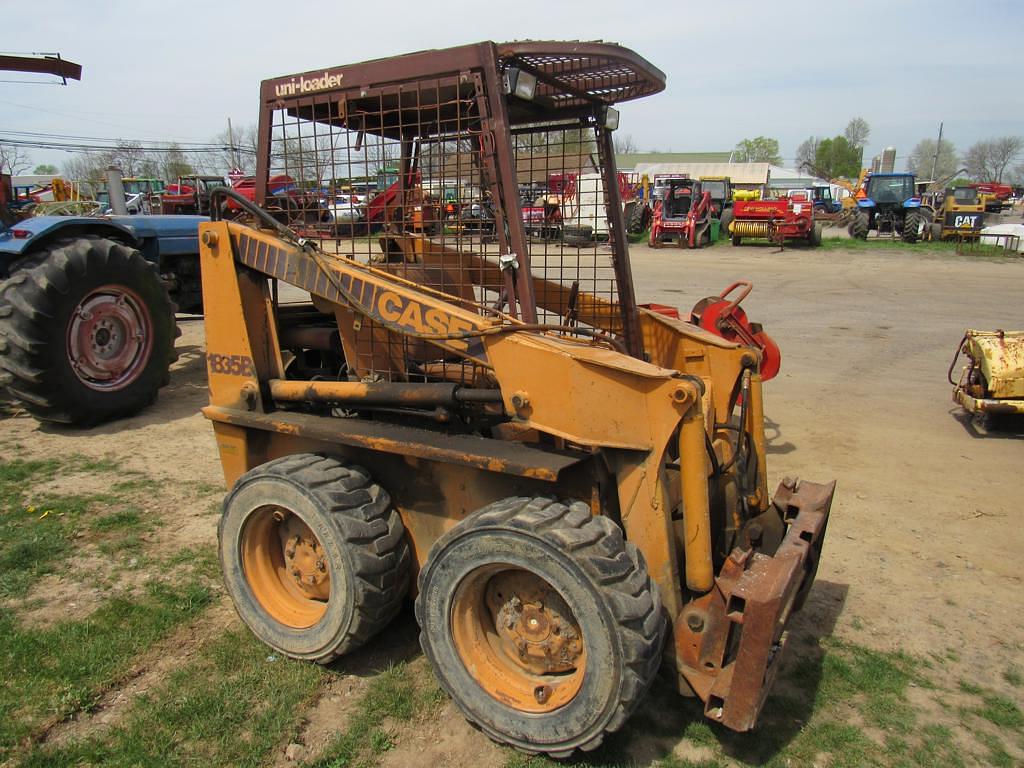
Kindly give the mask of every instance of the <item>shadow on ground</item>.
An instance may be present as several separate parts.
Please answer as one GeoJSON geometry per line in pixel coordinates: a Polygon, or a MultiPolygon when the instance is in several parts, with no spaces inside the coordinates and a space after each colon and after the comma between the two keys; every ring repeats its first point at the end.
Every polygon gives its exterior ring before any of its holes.
{"type": "Polygon", "coordinates": [[[1024,439],[1024,415],[1006,414],[988,414],[983,417],[971,413],[959,407],[950,408],[949,414],[962,426],[969,436],[976,439],[995,440],[1000,439],[1019,440],[1024,439]]]}
{"type": "Polygon", "coordinates": [[[134,415],[91,427],[77,427],[52,423],[41,422],[39,428],[42,432],[70,437],[106,435],[115,434],[192,417],[209,402],[204,349],[196,344],[178,347],[178,361],[172,366],[169,383],[160,389],[156,401],[134,415]]]}
{"type": "Polygon", "coordinates": [[[764,418],[764,427],[766,443],[766,451],[768,455],[777,455],[790,453],[797,448],[793,443],[782,440],[782,434],[781,427],[778,423],[766,416],[764,418]]]}
{"type": "Polygon", "coordinates": [[[362,677],[372,677],[392,666],[411,661],[420,656],[419,628],[415,618],[412,601],[406,601],[406,605],[385,630],[366,645],[341,657],[327,667],[337,673],[362,677]]]}

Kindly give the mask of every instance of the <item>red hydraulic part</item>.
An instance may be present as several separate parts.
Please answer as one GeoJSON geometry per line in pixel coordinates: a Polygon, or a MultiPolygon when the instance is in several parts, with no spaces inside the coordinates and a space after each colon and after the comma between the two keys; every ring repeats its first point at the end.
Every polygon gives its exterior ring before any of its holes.
{"type": "Polygon", "coordinates": [[[739,305],[749,294],[754,286],[748,281],[738,281],[729,286],[718,297],[707,297],[698,302],[691,311],[690,322],[727,340],[759,349],[762,356],[760,372],[763,382],[772,379],[779,373],[781,362],[781,352],[774,340],[765,332],[760,324],[750,322],[739,305]],[[727,297],[738,288],[743,288],[734,299],[728,301],[727,297]]]}

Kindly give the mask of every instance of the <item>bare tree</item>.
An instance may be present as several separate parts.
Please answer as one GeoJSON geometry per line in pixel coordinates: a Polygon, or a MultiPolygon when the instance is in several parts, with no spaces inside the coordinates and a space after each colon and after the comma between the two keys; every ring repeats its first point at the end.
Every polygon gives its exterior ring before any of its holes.
{"type": "Polygon", "coordinates": [[[860,117],[856,117],[850,120],[844,131],[844,136],[850,145],[857,149],[863,150],[870,135],[870,127],[866,120],[860,117]]]}
{"type": "Polygon", "coordinates": [[[254,175],[257,152],[257,127],[252,125],[234,128],[231,136],[226,129],[211,139],[211,143],[219,145],[223,148],[217,152],[193,153],[188,159],[189,164],[198,172],[210,174],[223,174],[235,168],[240,169],[244,175],[254,175]]]}
{"type": "Polygon", "coordinates": [[[1006,136],[977,142],[968,149],[964,157],[964,163],[970,175],[980,181],[992,181],[1001,182],[1006,169],[1024,150],[1024,138],[1013,136],[1006,136]]]}
{"type": "Polygon", "coordinates": [[[159,166],[160,178],[170,182],[176,180],[180,177],[196,172],[179,145],[171,142],[165,152],[159,154],[159,166]]]}
{"type": "Polygon", "coordinates": [[[639,148],[632,136],[628,134],[620,136],[616,133],[614,134],[614,146],[616,155],[633,154],[638,152],[639,148]]]}
{"type": "Polygon", "coordinates": [[[915,174],[919,179],[937,180],[948,177],[955,173],[960,166],[960,162],[953,143],[943,139],[939,148],[938,158],[936,160],[936,139],[926,138],[918,142],[908,157],[906,166],[908,171],[915,174]],[[935,179],[931,179],[933,164],[935,169],[935,179]]]}
{"type": "Polygon", "coordinates": [[[796,164],[797,170],[812,173],[816,173],[815,168],[815,162],[819,142],[816,137],[811,136],[799,145],[796,155],[796,164]]]}
{"type": "Polygon", "coordinates": [[[32,166],[31,160],[27,152],[21,146],[6,144],[0,144],[0,171],[12,175],[18,175],[32,166]]]}
{"type": "Polygon", "coordinates": [[[1006,136],[992,140],[989,156],[995,175],[995,180],[1001,182],[1008,166],[1015,161],[1024,149],[1024,138],[1017,136],[1006,136]]]}
{"type": "Polygon", "coordinates": [[[104,180],[107,162],[105,155],[93,152],[86,152],[70,158],[63,163],[63,173],[69,180],[94,182],[104,180]]]}

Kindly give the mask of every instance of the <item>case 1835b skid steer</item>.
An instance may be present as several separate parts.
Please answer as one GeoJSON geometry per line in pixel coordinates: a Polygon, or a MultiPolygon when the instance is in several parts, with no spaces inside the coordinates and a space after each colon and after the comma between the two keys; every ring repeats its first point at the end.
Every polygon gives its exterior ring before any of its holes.
{"type": "Polygon", "coordinates": [[[664,661],[683,693],[702,698],[707,716],[738,731],[753,727],[779,664],[784,627],[806,598],[816,572],[835,484],[787,481],[768,495],[760,352],[636,304],[611,146],[617,103],[662,91],[665,75],[631,50],[605,43],[489,42],[338,67],[265,81],[261,89],[256,202],[268,203],[267,179],[286,172],[305,190],[298,204],[270,215],[240,196],[250,223],[215,221],[200,226],[212,421],[229,491],[219,528],[219,551],[227,587],[243,620],[266,644],[291,657],[326,663],[382,632],[405,598],[414,596],[423,649],[439,681],[470,720],[496,741],[558,757],[593,748],[628,719],[664,661]],[[520,212],[519,182],[598,171],[605,177],[596,215],[608,216],[610,243],[568,248],[556,240],[528,243],[520,212]],[[337,187],[371,178],[384,163],[399,168],[399,194],[391,196],[380,234],[341,237],[301,208],[331,197],[337,187]],[[432,200],[451,186],[486,203],[495,220],[486,237],[450,217],[428,223],[432,200]]]}

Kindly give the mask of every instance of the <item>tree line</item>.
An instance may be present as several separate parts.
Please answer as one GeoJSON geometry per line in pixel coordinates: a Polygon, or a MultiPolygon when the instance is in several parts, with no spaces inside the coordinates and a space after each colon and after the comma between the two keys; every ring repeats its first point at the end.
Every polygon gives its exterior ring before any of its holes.
{"type": "Polygon", "coordinates": [[[36,174],[60,174],[77,181],[99,181],[105,179],[107,166],[114,165],[127,177],[153,177],[171,181],[192,174],[223,175],[233,168],[239,168],[248,176],[255,172],[257,134],[255,126],[247,126],[235,131],[231,137],[226,129],[200,149],[190,149],[175,142],[143,144],[139,141],[119,139],[113,142],[113,147],[102,151],[83,149],[70,156],[59,170],[54,164],[40,164],[34,166],[26,149],[15,144],[0,144],[0,171],[13,175],[23,174],[32,168],[36,174]]]}

